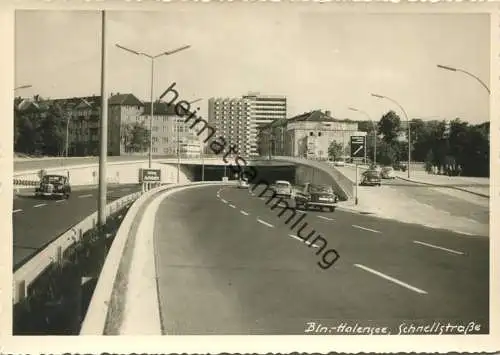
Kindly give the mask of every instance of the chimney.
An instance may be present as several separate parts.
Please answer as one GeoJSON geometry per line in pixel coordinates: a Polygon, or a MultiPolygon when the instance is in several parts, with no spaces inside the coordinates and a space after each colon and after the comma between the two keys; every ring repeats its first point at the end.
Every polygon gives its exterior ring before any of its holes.
{"type": "Polygon", "coordinates": [[[330,117],[331,117],[331,111],[329,110],[325,110],[325,116],[330,117]]]}

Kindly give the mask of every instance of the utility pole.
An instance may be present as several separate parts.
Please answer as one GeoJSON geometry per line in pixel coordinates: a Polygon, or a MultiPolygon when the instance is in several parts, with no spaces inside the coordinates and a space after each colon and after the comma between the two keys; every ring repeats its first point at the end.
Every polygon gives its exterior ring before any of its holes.
{"type": "Polygon", "coordinates": [[[107,188],[106,183],[106,170],[107,148],[107,138],[108,128],[107,124],[108,108],[108,103],[106,85],[106,30],[105,26],[106,18],[106,13],[104,10],[101,12],[102,16],[101,51],[101,108],[100,131],[100,146],[99,169],[99,189],[98,212],[98,225],[100,237],[103,241],[102,245],[103,249],[102,252],[103,256],[102,263],[104,263],[105,252],[104,248],[105,242],[104,227],[106,223],[106,192],[107,188]]]}

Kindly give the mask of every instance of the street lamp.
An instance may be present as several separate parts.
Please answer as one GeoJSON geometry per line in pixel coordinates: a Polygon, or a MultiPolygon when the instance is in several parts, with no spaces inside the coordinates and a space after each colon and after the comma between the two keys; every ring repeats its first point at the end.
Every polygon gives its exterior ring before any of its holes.
{"type": "Polygon", "coordinates": [[[393,99],[386,96],[381,95],[372,93],[371,95],[374,97],[381,99],[385,99],[390,101],[399,107],[405,116],[407,122],[408,130],[408,165],[407,170],[408,174],[408,178],[410,178],[410,172],[411,152],[411,139],[410,132],[411,134],[410,128],[410,124],[408,116],[405,110],[404,109],[398,102],[393,99]]]}
{"type": "Polygon", "coordinates": [[[457,72],[461,72],[472,77],[478,81],[487,91],[490,95],[490,90],[486,84],[479,78],[475,75],[465,70],[449,66],[443,65],[438,64],[437,66],[438,68],[450,71],[457,72]]]}
{"type": "Polygon", "coordinates": [[[150,124],[150,133],[149,156],[149,168],[153,167],[152,166],[152,149],[153,141],[152,137],[153,119],[154,111],[153,113],[154,105],[153,99],[154,85],[154,60],[159,57],[163,56],[167,56],[189,48],[190,48],[190,44],[170,51],[166,51],[159,54],[153,56],[143,52],[139,52],[125,47],[118,44],[116,44],[116,47],[136,55],[141,56],[145,56],[151,60],[151,82],[150,97],[151,101],[150,124]]]}
{"type": "Polygon", "coordinates": [[[376,129],[374,121],[371,118],[368,113],[364,111],[353,107],[349,107],[348,109],[352,111],[358,112],[364,114],[372,124],[374,129],[374,158],[373,156],[374,165],[376,165],[377,145],[377,129],[376,129]]]}
{"type": "MultiPolygon", "coordinates": [[[[179,121],[180,120],[176,119],[176,128],[177,152],[177,183],[180,183],[180,164],[181,160],[180,153],[180,126],[179,121]]],[[[202,100],[201,98],[188,102],[189,105],[198,102],[202,100]]]]}

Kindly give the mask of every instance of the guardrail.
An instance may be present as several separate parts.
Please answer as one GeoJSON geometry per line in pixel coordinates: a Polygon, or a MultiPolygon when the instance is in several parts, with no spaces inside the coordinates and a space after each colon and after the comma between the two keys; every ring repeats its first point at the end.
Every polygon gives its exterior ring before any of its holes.
{"type": "MultiPolygon", "coordinates": [[[[25,299],[27,295],[28,288],[37,278],[41,274],[53,263],[60,263],[66,250],[76,243],[81,240],[83,234],[88,231],[96,227],[97,221],[97,212],[94,212],[69,230],[58,237],[27,262],[15,271],[13,279],[13,287],[14,291],[13,300],[13,305],[25,299]]],[[[138,198],[144,193],[141,191],[123,197],[110,203],[106,207],[106,215],[109,215],[138,198]]]]}
{"type": "Polygon", "coordinates": [[[124,252],[134,220],[135,220],[140,210],[150,198],[158,193],[187,186],[195,186],[221,184],[221,182],[207,181],[202,182],[193,182],[182,184],[157,187],[145,193],[136,200],[129,210],[122,222],[115,236],[115,238],[107,256],[101,272],[86,315],[80,331],[80,335],[103,335],[105,330],[108,313],[112,303],[113,297],[113,291],[124,252]]]}

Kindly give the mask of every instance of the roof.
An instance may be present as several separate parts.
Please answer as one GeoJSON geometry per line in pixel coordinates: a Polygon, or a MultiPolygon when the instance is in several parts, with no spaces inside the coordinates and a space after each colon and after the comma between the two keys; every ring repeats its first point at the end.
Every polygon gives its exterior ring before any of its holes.
{"type": "MultiPolygon", "coordinates": [[[[168,103],[160,101],[161,102],[155,102],[154,105],[154,115],[161,115],[178,116],[178,115],[175,110],[175,105],[169,105],[168,103]]],[[[151,113],[151,102],[144,102],[144,110],[143,115],[150,115],[151,113]]]]}
{"type": "Polygon", "coordinates": [[[112,95],[108,100],[108,104],[110,105],[114,105],[135,106],[142,106],[143,104],[137,97],[130,93],[126,94],[120,94],[112,95]]]}

